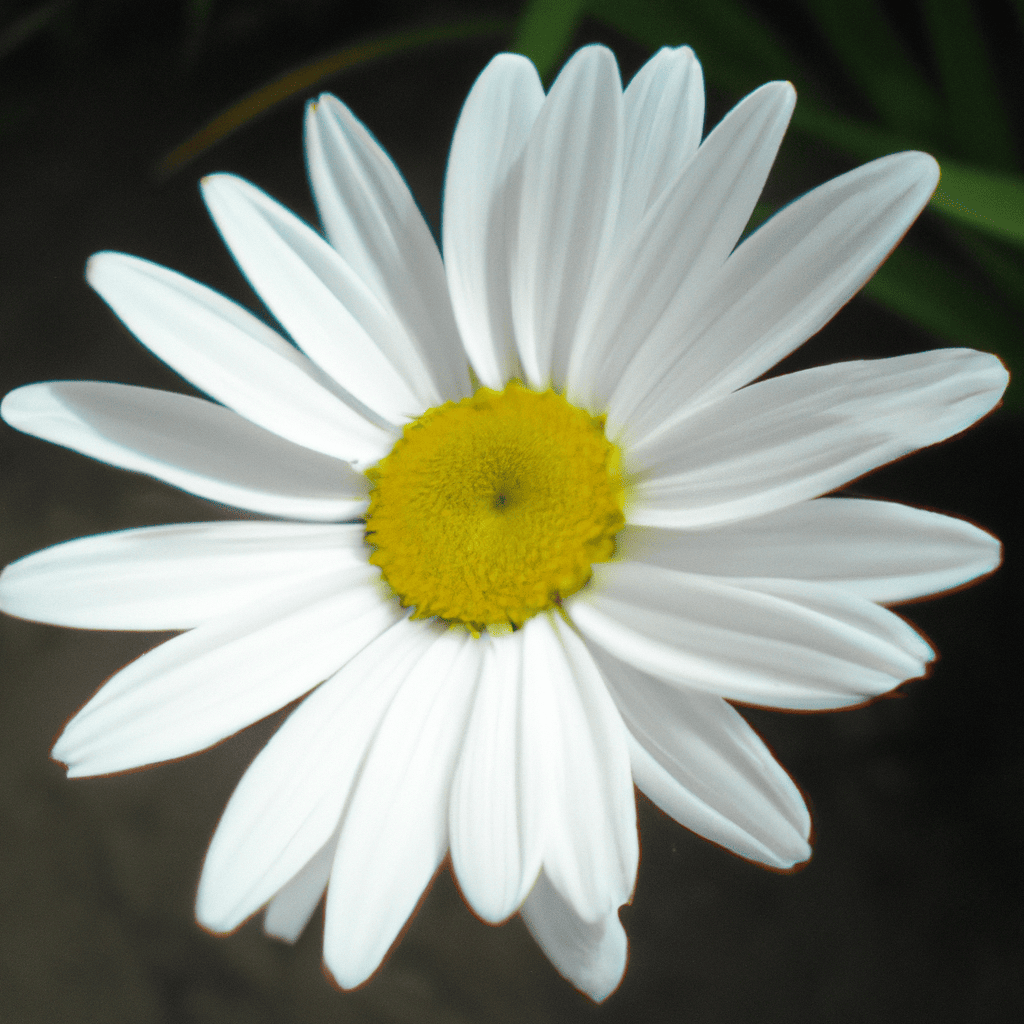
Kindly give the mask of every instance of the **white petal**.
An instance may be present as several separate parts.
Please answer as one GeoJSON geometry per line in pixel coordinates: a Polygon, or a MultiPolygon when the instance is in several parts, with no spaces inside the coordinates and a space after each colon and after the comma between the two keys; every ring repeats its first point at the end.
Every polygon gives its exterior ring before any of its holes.
{"type": "MultiPolygon", "coordinates": [[[[374,972],[408,918],[447,851],[450,788],[480,667],[480,646],[466,631],[451,630],[441,633],[410,674],[389,707],[363,765],[345,815],[327,896],[323,960],[337,981],[346,988],[360,984],[374,972]]],[[[420,629],[437,631],[432,622],[420,624],[420,629]]]]}
{"type": "Polygon", "coordinates": [[[619,985],[625,972],[627,957],[627,939],[616,908],[595,922],[582,920],[551,884],[543,873],[523,906],[522,917],[535,940],[560,974],[596,1002],[604,1001],[619,985]]]}
{"type": "Polygon", "coordinates": [[[328,573],[357,569],[366,563],[362,524],[325,525],[255,522],[215,522],[152,527],[99,535],[61,543],[11,563],[0,575],[0,608],[8,614],[64,626],[95,629],[175,630],[188,628],[268,599],[283,590],[294,591],[305,579],[314,582],[328,573]]]}
{"type": "Polygon", "coordinates": [[[359,516],[366,507],[367,480],[347,464],[298,446],[256,426],[222,406],[180,394],[102,382],[57,382],[28,385],[6,395],[0,408],[3,418],[17,429],[119,467],[144,473],[207,499],[256,512],[298,519],[337,520],[359,516]]]}
{"type": "Polygon", "coordinates": [[[442,399],[457,400],[471,392],[465,356],[459,343],[440,255],[429,228],[399,171],[365,126],[335,96],[324,94],[306,109],[306,147],[310,178],[328,240],[360,280],[370,288],[383,308],[391,311],[406,329],[397,341],[412,348],[401,350],[402,366],[426,366],[442,399]]]}
{"type": "Polygon", "coordinates": [[[333,836],[274,897],[267,906],[264,918],[264,932],[285,942],[294,943],[308,924],[326,889],[336,847],[337,836],[333,836]]]}
{"type": "Polygon", "coordinates": [[[636,479],[626,517],[633,523],[677,528],[715,525],[770,512],[822,494],[888,462],[960,432],[995,407],[1009,378],[998,358],[970,349],[942,349],[888,359],[842,363],[798,372],[754,384],[701,409],[640,445],[625,449],[625,467],[636,479]]]}
{"type": "Polygon", "coordinates": [[[467,903],[485,920],[496,924],[516,911],[534,883],[541,865],[543,835],[537,830],[524,830],[525,811],[523,787],[523,629],[509,636],[484,639],[483,664],[474,705],[452,787],[450,810],[450,843],[453,868],[467,903]]]}
{"type": "Polygon", "coordinates": [[[69,765],[69,776],[95,775],[129,769],[195,752],[209,746],[286,705],[324,680],[389,626],[401,612],[397,602],[384,600],[370,566],[362,576],[332,572],[314,586],[307,582],[276,599],[212,621],[160,645],[113,676],[69,723],[53,749],[53,756],[69,765]]]}
{"type": "Polygon", "coordinates": [[[621,380],[608,406],[608,430],[613,438],[624,426],[637,440],[686,414],[691,408],[754,380],[822,327],[859,290],[901,238],[934,191],[939,168],[931,157],[920,153],[901,153],[874,161],[826,183],[786,207],[739,246],[720,271],[684,309],[675,309],[661,320],[621,380]]]}
{"type": "Polygon", "coordinates": [[[89,258],[86,278],[136,336],[159,357],[191,383],[257,425],[295,443],[338,459],[372,461],[392,443],[392,437],[340,400],[325,384],[317,368],[283,339],[246,310],[212,290],[164,267],[124,254],[104,252],[89,258]]]}
{"type": "Polygon", "coordinates": [[[584,921],[598,922],[631,897],[635,882],[638,857],[635,799],[624,726],[594,659],[576,633],[554,612],[528,621],[523,628],[523,785],[526,804],[523,825],[529,849],[532,831],[542,834],[544,873],[584,921]]]}
{"type": "MultiPolygon", "coordinates": [[[[207,853],[197,897],[197,918],[214,931],[231,931],[287,885],[328,845],[334,854],[338,824],[382,720],[400,688],[431,644],[432,633],[418,624],[402,619],[375,639],[300,704],[249,767],[229,801],[207,853]]],[[[310,883],[325,873],[322,866],[310,883]]]]}
{"type": "Polygon", "coordinates": [[[702,135],[704,116],[704,89],[701,68],[691,48],[685,46],[676,48],[662,47],[633,77],[624,93],[624,176],[616,236],[620,239],[636,228],[647,212],[678,175],[697,151],[702,135]]]}
{"type": "Polygon", "coordinates": [[[800,503],[761,517],[697,530],[668,530],[630,525],[616,537],[619,556],[692,573],[746,579],[746,585],[759,578],[789,578],[832,583],[872,601],[890,603],[922,597],[964,584],[994,569],[1002,559],[1000,541],[966,521],[892,502],[837,498],[823,498],[800,503]]]}
{"type": "Polygon", "coordinates": [[[596,267],[601,265],[613,235],[622,175],[622,93],[615,59],[605,47],[592,46],[579,49],[559,74],[534,124],[524,153],[518,223],[511,266],[512,308],[518,351],[529,383],[536,388],[563,388],[570,343],[596,267]]]}
{"type": "Polygon", "coordinates": [[[401,322],[377,297],[329,244],[289,211],[253,185],[231,175],[219,174],[203,178],[202,193],[213,219],[250,283],[298,345],[350,395],[385,424],[400,424],[442,401],[401,322]]]}
{"type": "Polygon", "coordinates": [[[522,376],[513,336],[509,273],[509,250],[515,226],[510,220],[519,184],[513,173],[545,97],[534,63],[519,55],[506,53],[494,57],[478,78],[465,101],[454,135],[445,182],[443,217],[444,260],[451,297],[465,349],[482,384],[500,391],[511,378],[522,376]]]}
{"type": "Polygon", "coordinates": [[[674,688],[606,656],[597,658],[630,732],[630,751],[634,778],[639,788],[663,810],[682,825],[740,855],[777,868],[788,868],[809,857],[810,815],[796,786],[741,715],[720,697],[681,687],[674,688]]]}
{"type": "Polygon", "coordinates": [[[826,585],[796,581],[773,581],[758,592],[713,579],[630,562],[616,562],[597,566],[589,586],[566,604],[572,619],[586,638],[629,665],[667,681],[731,699],[772,707],[817,710],[847,706],[869,699],[923,673],[933,652],[918,634],[898,616],[876,604],[826,585]]]}
{"type": "MultiPolygon", "coordinates": [[[[622,240],[578,326],[570,366],[569,398],[578,392],[580,401],[603,412],[638,350],[664,322],[676,323],[693,301],[714,286],[714,278],[733,249],[759,197],[792,114],[796,94],[789,83],[777,82],[762,86],[736,106],[713,131],[681,173],[662,194],[637,229],[622,240]]],[[[646,423],[646,405],[637,414],[646,423]]],[[[631,422],[629,437],[637,436],[631,422]]],[[[671,357],[658,351],[667,364],[671,357]]]]}

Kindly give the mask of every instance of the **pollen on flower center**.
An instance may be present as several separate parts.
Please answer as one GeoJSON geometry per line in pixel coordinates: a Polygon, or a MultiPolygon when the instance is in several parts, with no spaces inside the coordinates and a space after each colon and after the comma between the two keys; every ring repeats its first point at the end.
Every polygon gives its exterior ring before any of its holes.
{"type": "Polygon", "coordinates": [[[482,387],[471,397],[431,409],[406,427],[390,453],[368,473],[372,485],[365,537],[374,550],[370,557],[404,606],[416,608],[414,618],[433,616],[461,622],[478,634],[486,625],[518,625],[580,589],[590,577],[592,563],[610,560],[615,550],[614,536],[624,525],[618,449],[605,438],[603,420],[573,406],[555,391],[534,392],[513,381],[501,393],[482,387]]]}

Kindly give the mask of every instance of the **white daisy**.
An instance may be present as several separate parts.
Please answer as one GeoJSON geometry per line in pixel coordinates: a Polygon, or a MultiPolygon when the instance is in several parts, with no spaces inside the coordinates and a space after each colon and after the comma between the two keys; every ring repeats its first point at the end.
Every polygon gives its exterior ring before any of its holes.
{"type": "Polygon", "coordinates": [[[75,777],[126,770],[203,749],[308,693],[242,778],[213,837],[200,882],[196,915],[207,928],[228,932],[264,906],[267,932],[294,940],[326,891],[324,959],[341,986],[357,986],[375,971],[447,853],[468,904],[489,923],[519,912],[557,970],[597,1001],[619,984],[627,953],[617,909],[630,899],[638,867],[634,783],[678,822],[741,856],[782,869],[808,858],[809,814],[795,785],[729,701],[792,709],[832,709],[864,702],[923,672],[933,652],[917,632],[883,605],[958,586],[998,565],[998,541],[957,519],[885,502],[820,496],[884,463],[961,431],[996,405],[1008,377],[996,358],[966,349],[828,366],[752,383],[828,321],[882,262],[933,193],[939,169],[928,155],[902,152],[856,169],[796,200],[738,246],[795,104],[791,85],[775,81],[747,96],[701,144],[704,96],[699,66],[688,48],[658,52],[623,92],[612,53],[592,46],[575,54],[546,97],[531,63],[509,53],[494,58],[470,92],[455,134],[446,181],[442,258],[401,176],[364,126],[334,97],[324,96],[307,112],[308,167],[329,243],[251,184],[222,174],[203,181],[205,201],[240,267],[295,344],[206,287],[138,258],[107,252],[91,258],[87,278],[142,342],[215,402],[111,383],[43,382],[9,394],[2,415],[16,428],[248,512],[307,522],[227,521],[132,530],[66,542],[13,563],[0,582],[3,610],[26,618],[84,628],[186,630],[117,673],[70,722],[53,751],[75,777]]]}

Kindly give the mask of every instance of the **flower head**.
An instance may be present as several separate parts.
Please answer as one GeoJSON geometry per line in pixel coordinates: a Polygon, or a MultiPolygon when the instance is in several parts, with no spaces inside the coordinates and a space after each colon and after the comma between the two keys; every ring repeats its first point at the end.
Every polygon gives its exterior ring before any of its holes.
{"type": "Polygon", "coordinates": [[[1007,379],[999,360],[970,350],[944,350],[757,379],[833,317],[894,247],[934,190],[939,169],[929,156],[907,152],[872,162],[800,197],[739,244],[795,104],[788,83],[769,83],[740,102],[704,140],[701,70],[689,49],[661,50],[623,90],[610,51],[591,46],[575,54],[546,97],[531,63],[510,53],[495,57],[471,90],[455,134],[445,188],[443,260],[399,173],[368,132],[337,99],[325,95],[307,111],[308,166],[327,241],[250,184],[222,174],[203,181],[205,202],[241,268],[295,344],[205,286],[135,257],[103,252],[90,260],[87,278],[140,340],[214,401],[108,383],[37,383],[7,395],[1,412],[17,428],[224,504],[275,518],[154,527],[73,540],[14,562],[0,578],[0,607],[22,617],[86,628],[185,630],[116,674],[70,722],[53,751],[74,776],[118,771],[196,752],[306,694],[243,777],[212,840],[199,886],[197,917],[210,929],[228,932],[264,906],[267,932],[294,940],[326,892],[324,960],[342,986],[358,985],[375,971],[447,853],[469,906],[491,923],[518,912],[558,970],[595,1000],[615,989],[625,968],[626,940],[617,912],[633,893],[638,854],[633,782],[674,819],[741,856],[782,869],[808,858],[809,815],[797,788],[729,700],[780,708],[831,709],[862,703],[923,672],[933,652],[917,632],[884,605],[955,587],[997,566],[999,542],[968,523],[893,503],[821,496],[884,463],[961,431],[996,405],[1007,379]]]}

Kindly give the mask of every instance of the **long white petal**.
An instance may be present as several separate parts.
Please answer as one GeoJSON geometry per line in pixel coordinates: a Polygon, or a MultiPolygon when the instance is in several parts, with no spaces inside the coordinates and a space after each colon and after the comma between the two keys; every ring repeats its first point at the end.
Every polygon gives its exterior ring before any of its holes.
{"type": "Polygon", "coordinates": [[[962,431],[997,405],[1009,378],[998,358],[970,349],[942,349],[888,359],[843,363],[806,370],[756,383],[704,408],[638,446],[625,448],[625,465],[635,482],[626,517],[635,524],[679,528],[713,525],[765,514],[828,492],[877,467],[962,431]]]}
{"type": "Polygon", "coordinates": [[[591,654],[577,634],[555,613],[529,619],[523,629],[523,769],[525,805],[523,826],[530,846],[534,830],[542,835],[544,873],[584,921],[598,922],[630,898],[635,883],[638,855],[635,801],[624,725],[591,654]]]}
{"type": "MultiPolygon", "coordinates": [[[[734,247],[758,199],[788,125],[795,101],[795,92],[788,82],[773,82],[759,88],[735,107],[706,139],[690,162],[658,199],[636,230],[623,240],[578,324],[570,366],[568,397],[603,412],[641,346],[646,346],[661,322],[677,322],[696,296],[704,295],[734,247]]],[[[663,354],[666,366],[671,363],[671,355],[663,354]]]]}
{"type": "Polygon", "coordinates": [[[293,592],[210,622],[162,644],[115,674],[68,724],[54,748],[53,756],[69,765],[69,776],[95,775],[138,767],[202,750],[289,703],[324,680],[395,621],[401,611],[396,602],[384,600],[368,568],[362,576],[333,572],[315,586],[305,580],[293,592]]]}
{"type": "Polygon", "coordinates": [[[745,586],[760,578],[786,578],[828,582],[875,602],[892,603],[921,597],[959,586],[994,569],[1001,560],[1001,545],[996,538],[963,520],[891,502],[840,498],[822,498],[800,503],[758,518],[695,530],[671,530],[629,525],[615,539],[620,557],[704,575],[745,579],[745,586]]]}
{"type": "MultiPolygon", "coordinates": [[[[214,931],[231,931],[270,900],[329,845],[332,855],[337,842],[330,842],[382,721],[395,696],[433,641],[432,631],[402,618],[368,645],[300,704],[249,767],[228,803],[208,850],[197,896],[197,918],[214,931]]],[[[325,872],[322,864],[315,880],[325,872]]]]}
{"type": "Polygon", "coordinates": [[[558,76],[534,124],[524,152],[517,227],[511,264],[512,308],[517,347],[528,382],[537,388],[563,387],[571,340],[596,267],[601,265],[613,235],[622,175],[622,93],[615,59],[605,47],[590,46],[577,51],[558,76]]]}
{"type": "Polygon", "coordinates": [[[594,577],[588,587],[566,603],[567,612],[586,638],[629,665],[667,681],[732,699],[771,707],[820,710],[860,703],[923,673],[934,652],[910,626],[893,613],[869,601],[825,585],[800,581],[775,581],[755,591],[719,580],[631,562],[617,562],[594,566],[594,577]]]}
{"type": "Polygon", "coordinates": [[[274,597],[281,590],[294,591],[303,580],[315,581],[328,573],[355,570],[365,563],[362,524],[305,524],[254,522],[213,522],[152,527],[86,537],[50,547],[12,563],[0,575],[0,609],[9,614],[63,626],[96,629],[174,630],[191,628],[203,622],[274,597]]]}
{"type": "Polygon", "coordinates": [[[510,220],[519,181],[513,173],[545,97],[534,63],[521,55],[504,53],[493,58],[476,81],[465,102],[455,132],[446,175],[442,223],[445,267],[452,301],[465,349],[482,384],[499,391],[511,378],[523,376],[513,338],[508,252],[515,226],[510,220]]]}
{"type": "MultiPolygon", "coordinates": [[[[377,969],[444,857],[448,844],[448,806],[451,784],[480,668],[480,648],[468,633],[453,630],[441,633],[411,672],[390,705],[365,760],[344,818],[327,897],[323,961],[342,987],[352,987],[363,982],[377,969]]],[[[437,630],[433,623],[422,623],[420,628],[437,630]]]]}
{"type": "Polygon", "coordinates": [[[624,93],[624,174],[616,237],[621,240],[635,229],[648,211],[696,153],[701,140],[704,117],[704,91],[701,67],[692,50],[685,46],[676,48],[663,47],[639,70],[630,82],[624,93]]]}
{"type": "Polygon", "coordinates": [[[625,971],[627,959],[627,938],[615,908],[596,921],[584,921],[561,896],[544,874],[542,873],[522,908],[522,917],[532,936],[560,974],[596,1002],[602,1002],[618,987],[625,971]]]}
{"type": "Polygon", "coordinates": [[[777,868],[788,868],[809,857],[810,815],[796,786],[742,716],[720,697],[681,687],[672,687],[597,651],[597,659],[630,732],[630,752],[634,779],[639,788],[663,810],[682,825],[740,855],[777,868]]]}
{"type": "Polygon", "coordinates": [[[368,460],[391,443],[391,437],[332,393],[315,365],[249,312],[211,289],[159,265],[121,253],[103,252],[89,258],[86,278],[142,343],[195,386],[254,423],[290,441],[338,459],[368,460]]]}
{"type": "Polygon", "coordinates": [[[190,396],[119,384],[83,381],[42,383],[25,386],[6,395],[0,408],[0,414],[14,428],[122,468],[144,473],[204,498],[260,513],[298,519],[337,520],[359,516],[366,508],[367,481],[346,463],[296,445],[256,426],[229,409],[190,396]]]}
{"type": "Polygon", "coordinates": [[[382,424],[400,424],[442,401],[402,324],[327,242],[289,211],[254,186],[232,175],[218,174],[203,179],[203,196],[213,219],[250,283],[300,348],[366,409],[382,418],[382,424]]]}
{"type": "Polygon", "coordinates": [[[686,414],[694,407],[751,382],[818,331],[863,285],[898,242],[933,193],[939,172],[935,161],[925,154],[910,152],[881,158],[828,182],[783,209],[738,247],[719,273],[685,306],[663,317],[618,384],[608,406],[608,431],[614,438],[627,426],[631,438],[639,439],[686,414]]]}
{"type": "Polygon", "coordinates": [[[382,307],[392,311],[405,328],[396,340],[407,347],[393,353],[411,368],[425,366],[442,398],[455,401],[471,392],[465,356],[459,343],[440,255],[428,226],[400,172],[363,124],[335,96],[324,94],[306,109],[306,151],[313,190],[329,242],[362,282],[369,287],[382,307]]]}
{"type": "Polygon", "coordinates": [[[523,633],[520,629],[510,636],[477,641],[484,644],[482,671],[461,754],[452,785],[450,809],[450,843],[453,868],[464,896],[475,912],[491,923],[500,922],[516,911],[534,883],[541,866],[543,836],[538,829],[525,829],[523,745],[523,633]]]}

